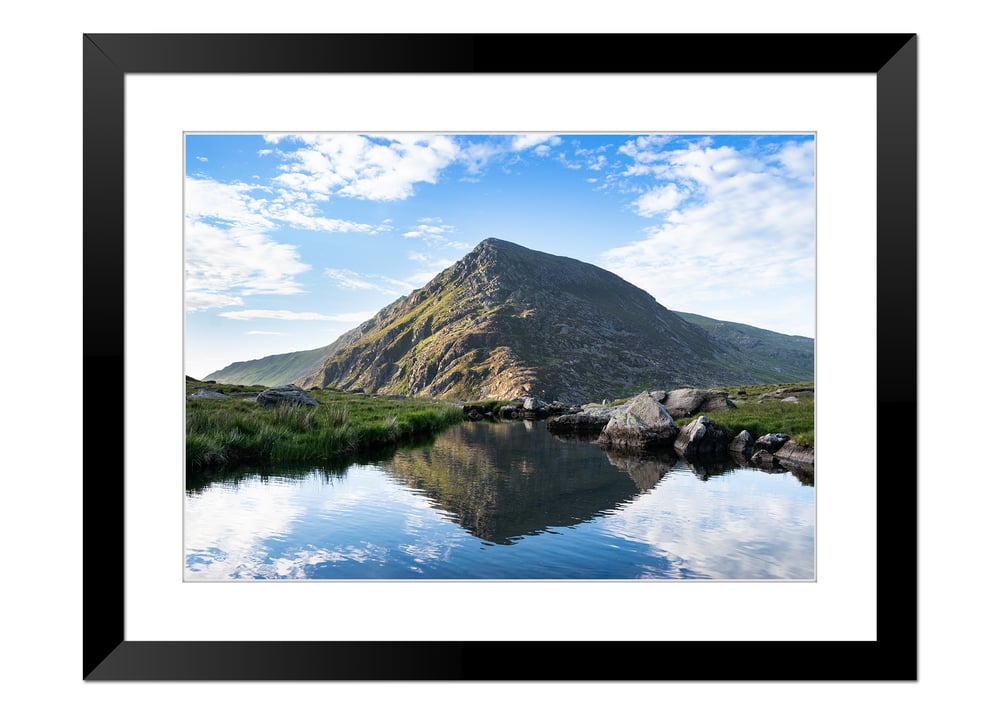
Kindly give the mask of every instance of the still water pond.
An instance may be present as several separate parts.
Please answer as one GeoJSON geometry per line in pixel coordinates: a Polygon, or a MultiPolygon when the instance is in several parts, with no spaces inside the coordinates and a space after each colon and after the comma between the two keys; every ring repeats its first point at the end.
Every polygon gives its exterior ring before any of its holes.
{"type": "Polygon", "coordinates": [[[189,482],[185,500],[185,580],[276,579],[769,579],[814,579],[815,493],[811,479],[786,472],[770,473],[734,463],[695,465],[667,454],[641,459],[611,455],[589,441],[556,439],[541,422],[463,423],[438,436],[430,445],[399,450],[385,460],[333,469],[236,470],[189,482]]]}

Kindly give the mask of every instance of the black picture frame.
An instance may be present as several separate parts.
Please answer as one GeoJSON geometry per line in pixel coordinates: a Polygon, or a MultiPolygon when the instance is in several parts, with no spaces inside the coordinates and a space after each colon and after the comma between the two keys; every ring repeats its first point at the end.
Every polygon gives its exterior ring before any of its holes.
{"type": "Polygon", "coordinates": [[[588,680],[592,681],[651,680],[917,680],[917,449],[899,449],[916,438],[917,290],[917,36],[913,34],[552,35],[460,34],[447,35],[83,34],[83,365],[84,369],[83,680],[129,680],[588,680]],[[124,383],[125,77],[135,73],[692,73],[873,74],[877,81],[877,440],[895,447],[878,449],[877,562],[877,639],[872,641],[457,641],[443,642],[183,641],[132,641],[125,639],[125,413],[108,412],[107,386],[124,383]],[[109,478],[108,452],[122,453],[122,478],[109,478]],[[727,53],[704,50],[724,45],[727,53]],[[554,662],[564,674],[553,675],[554,662]]]}

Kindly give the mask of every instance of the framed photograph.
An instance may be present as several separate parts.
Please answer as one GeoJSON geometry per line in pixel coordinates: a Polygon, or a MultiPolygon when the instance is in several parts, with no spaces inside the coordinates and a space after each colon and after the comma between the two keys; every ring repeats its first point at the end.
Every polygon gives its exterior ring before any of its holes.
{"type": "MultiPolygon", "coordinates": [[[[86,402],[84,480],[84,680],[916,680],[916,454],[887,450],[916,429],[916,35],[156,35],[84,35],[84,368],[86,402]],[[588,474],[588,482],[549,486],[491,481],[472,427],[446,443],[356,470],[334,466],[326,474],[234,475],[192,483],[192,472],[262,448],[248,442],[185,441],[195,410],[210,423],[223,399],[318,398],[329,417],[382,394],[373,440],[436,417],[407,399],[452,393],[474,370],[458,358],[478,353],[490,386],[465,419],[499,408],[516,409],[519,427],[490,429],[511,456],[540,434],[533,418],[576,409],[594,390],[634,383],[614,370],[626,357],[531,370],[489,341],[491,334],[541,320],[568,335],[592,329],[657,342],[601,309],[593,294],[647,294],[567,255],[597,256],[654,297],[665,282],[687,337],[679,341],[695,360],[706,319],[676,307],[685,290],[707,300],[740,293],[746,314],[793,319],[793,302],[814,312],[818,493],[811,468],[762,480],[749,497],[727,487],[724,529],[742,538],[686,541],[679,534],[704,511],[684,509],[725,481],[708,467],[694,491],[664,477],[673,463],[592,458],[578,446],[546,451],[545,472],[588,474]],[[755,261],[736,253],[728,263],[765,268],[685,281],[683,260],[664,272],[642,256],[713,241],[718,255],[735,216],[706,208],[705,195],[735,192],[751,207],[762,242],[745,241],[741,250],[782,251],[783,260],[755,261]],[[367,346],[373,355],[362,370],[285,336],[303,323],[332,325],[330,343],[367,346]],[[242,363],[240,376],[214,375],[264,336],[298,363],[273,376],[274,364],[242,363]],[[488,286],[512,276],[555,290],[549,302],[495,305],[488,286]],[[419,330],[468,308],[447,296],[476,290],[475,312],[446,345],[419,330]],[[790,267],[810,274],[805,294],[766,302],[762,296],[790,267]],[[124,384],[121,423],[96,418],[97,391],[124,384]],[[601,221],[615,206],[631,215],[633,238],[600,238],[601,221]],[[317,483],[334,483],[344,503],[378,503],[354,527],[317,483]],[[319,288],[304,278],[310,263],[322,269],[326,303],[294,300],[319,288]],[[574,285],[583,286],[574,310],[596,316],[579,324],[558,302],[574,285]],[[268,518],[301,523],[322,510],[325,526],[270,530],[268,518]],[[534,556],[511,560],[512,544],[530,537],[534,556]],[[246,395],[216,386],[221,382],[261,387],[246,395]],[[388,206],[418,191],[406,212],[388,206]],[[360,257],[381,234],[381,253],[360,257]],[[121,479],[106,457],[122,455],[121,479]],[[270,389],[295,380],[295,395],[270,389]],[[559,571],[543,548],[559,548],[559,571]],[[504,235],[471,237],[496,225],[504,235]],[[569,665],[554,677],[553,657],[569,665]],[[234,511],[233,496],[254,504],[234,511]],[[459,205],[468,234],[455,226],[459,205]]],[[[665,392],[643,385],[651,409],[682,416],[665,392]]],[[[627,313],[644,325],[662,319],[652,306],[635,297],[627,313]]],[[[716,367],[676,359],[678,385],[716,367]]],[[[781,343],[782,366],[796,383],[795,348],[781,343]]],[[[736,359],[750,350],[745,341],[725,353],[736,359]]],[[[724,382],[734,361],[711,378],[724,382]]]]}

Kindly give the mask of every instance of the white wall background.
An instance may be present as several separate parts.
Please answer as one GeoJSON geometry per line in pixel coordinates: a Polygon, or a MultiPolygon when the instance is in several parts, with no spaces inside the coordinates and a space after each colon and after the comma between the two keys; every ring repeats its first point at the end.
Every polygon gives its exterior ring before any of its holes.
{"type": "Polygon", "coordinates": [[[2,109],[4,225],[2,298],[4,338],[0,358],[8,392],[3,418],[4,480],[0,523],[7,564],[3,590],[0,689],[12,711],[130,712],[135,711],[268,711],[317,707],[364,711],[502,712],[560,707],[594,712],[629,708],[841,712],[845,709],[911,711],[980,710],[997,665],[991,642],[998,635],[990,529],[998,490],[990,453],[943,453],[962,439],[951,424],[947,441],[936,436],[936,426],[953,420],[973,427],[978,439],[990,443],[993,431],[985,405],[995,396],[992,346],[996,228],[992,213],[998,156],[994,102],[998,56],[985,4],[965,0],[915,7],[913,3],[734,1],[707,0],[677,6],[633,0],[586,6],[547,7],[534,0],[509,0],[503,3],[425,2],[207,2],[133,3],[94,0],[86,3],[23,3],[5,14],[2,109]],[[913,32],[919,33],[920,109],[920,431],[920,682],[913,684],[820,683],[422,684],[186,684],[84,684],[80,679],[80,480],[81,276],[81,35],[86,32],[913,32]],[[47,479],[51,502],[36,512],[30,499],[32,478],[47,479]]]}

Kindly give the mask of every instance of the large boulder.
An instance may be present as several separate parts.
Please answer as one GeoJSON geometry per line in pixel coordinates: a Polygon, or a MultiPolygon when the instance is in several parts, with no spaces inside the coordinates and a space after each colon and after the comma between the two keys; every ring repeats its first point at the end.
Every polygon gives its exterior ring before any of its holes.
{"type": "Polygon", "coordinates": [[[773,454],[779,450],[784,444],[790,440],[789,434],[775,433],[768,433],[758,438],[755,442],[753,448],[754,453],[760,450],[773,454]]]}
{"type": "Polygon", "coordinates": [[[270,408],[281,406],[319,406],[318,402],[314,399],[303,389],[294,385],[286,385],[268,389],[258,395],[255,402],[262,406],[270,408]]]}
{"type": "Polygon", "coordinates": [[[601,432],[597,441],[603,445],[614,448],[639,450],[659,446],[670,445],[677,433],[677,426],[667,409],[659,403],[646,391],[632,399],[625,410],[613,416],[601,432]]]}
{"type": "Polygon", "coordinates": [[[781,462],[771,453],[763,449],[755,450],[750,459],[751,463],[763,470],[768,472],[781,473],[786,472],[787,468],[783,466],[781,462]]]}
{"type": "Polygon", "coordinates": [[[754,440],[751,434],[746,430],[741,430],[733,439],[729,444],[728,451],[748,456],[752,454],[754,444],[754,440]]]}
{"type": "Polygon", "coordinates": [[[799,467],[812,473],[814,466],[814,448],[810,446],[801,445],[793,440],[789,440],[782,445],[778,450],[774,452],[774,457],[784,465],[790,468],[799,467]]]}
{"type": "Polygon", "coordinates": [[[684,418],[700,413],[731,409],[735,408],[735,404],[728,399],[728,395],[725,391],[685,388],[670,391],[666,396],[665,406],[673,418],[684,418]]]}
{"type": "Polygon", "coordinates": [[[714,423],[701,414],[698,418],[681,428],[674,442],[674,450],[684,458],[719,456],[727,453],[732,439],[731,434],[725,427],[714,423]]]}
{"type": "Polygon", "coordinates": [[[526,411],[536,411],[545,410],[548,406],[546,402],[537,397],[529,396],[524,399],[522,407],[526,411]]]}

